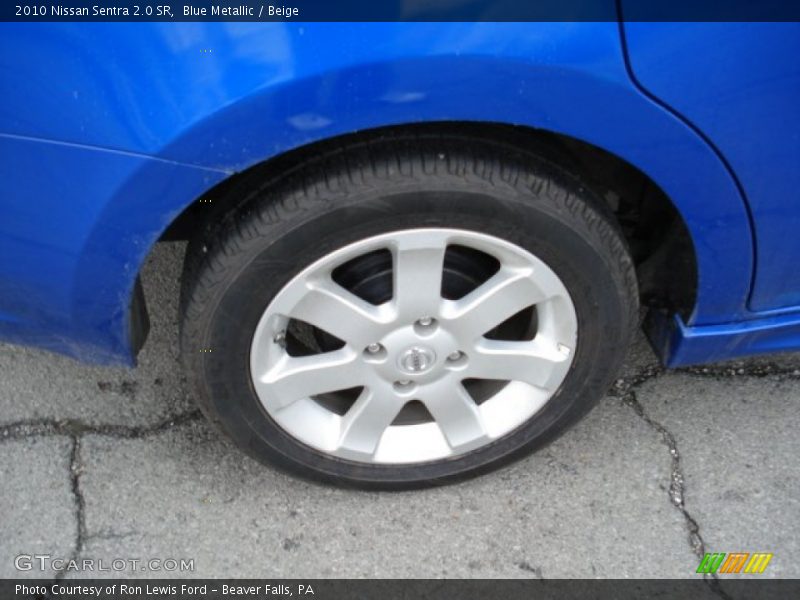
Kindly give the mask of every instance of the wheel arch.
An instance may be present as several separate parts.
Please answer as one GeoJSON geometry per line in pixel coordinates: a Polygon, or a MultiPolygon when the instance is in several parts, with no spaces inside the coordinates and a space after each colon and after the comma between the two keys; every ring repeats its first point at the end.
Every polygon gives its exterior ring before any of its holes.
{"type": "Polygon", "coordinates": [[[686,223],[659,186],[640,170],[618,157],[583,141],[541,129],[489,122],[444,122],[439,121],[369,129],[305,145],[257,164],[226,179],[184,209],[161,236],[161,240],[190,240],[203,244],[204,229],[215,226],[246,203],[250,192],[285,174],[312,157],[342,152],[379,141],[385,143],[394,138],[400,142],[408,137],[477,139],[497,143],[499,152],[505,147],[537,155],[578,177],[613,214],[629,245],[637,265],[642,296],[648,306],[690,318],[696,302],[697,288],[697,257],[686,223]],[[667,267],[679,270],[681,277],[658,278],[667,267]]]}
{"type": "Polygon", "coordinates": [[[640,91],[630,80],[622,61],[607,73],[583,63],[567,66],[554,62],[468,55],[459,57],[416,57],[390,63],[362,64],[265,90],[221,111],[185,133],[163,152],[189,162],[201,160],[203,149],[214,148],[214,154],[205,165],[243,174],[266,165],[287,164],[295,154],[313,151],[329,140],[352,141],[395,128],[461,123],[476,135],[498,135],[498,125],[512,125],[531,141],[557,139],[579,158],[585,171],[592,168],[585,159],[602,156],[610,163],[637,173],[676,209],[692,240],[697,274],[697,291],[691,307],[683,307],[682,318],[687,325],[727,322],[747,316],[746,302],[753,268],[752,235],[745,202],[729,172],[712,148],[681,120],[640,91]],[[403,88],[422,92],[391,95],[386,87],[397,87],[401,81],[403,88]],[[375,80],[396,82],[391,85],[375,85],[375,80]],[[490,92],[475,90],[474,81],[490,92]],[[298,124],[298,115],[307,121],[298,124]]]}
{"type": "MultiPolygon", "coordinates": [[[[162,160],[200,167],[196,178],[184,190],[169,186],[174,195],[144,200],[152,214],[137,220],[146,230],[136,235],[135,247],[121,250],[126,271],[123,289],[117,295],[125,298],[129,313],[135,279],[155,241],[174,232],[201,201],[217,196],[222,186],[233,186],[262,169],[289,162],[294,153],[312,151],[317,144],[380,132],[385,128],[460,123],[471,128],[512,126],[534,136],[571,140],[574,148],[593,148],[640,173],[668,198],[686,226],[695,250],[697,284],[692,306],[681,311],[687,325],[729,322],[745,316],[753,253],[749,224],[743,200],[720,159],[693,130],[637,90],[621,67],[624,78],[593,73],[587,64],[577,68],[477,57],[458,59],[414,59],[391,67],[414,90],[413,74],[426,66],[418,88],[432,90],[442,81],[449,99],[428,95],[387,106],[384,94],[362,82],[389,67],[370,65],[261,90],[201,119],[158,153],[162,160]],[[476,78],[501,101],[493,104],[460,98],[472,95],[476,78]],[[298,128],[296,99],[308,97],[315,110],[301,113],[311,117],[298,128]],[[351,88],[376,90],[367,97],[341,98],[340,90],[351,88]],[[336,114],[330,122],[312,119],[313,115],[336,114]]],[[[124,229],[125,210],[114,209],[113,198],[96,228],[124,229]]],[[[148,190],[149,169],[143,168],[124,185],[127,195],[139,185],[148,190]]]]}

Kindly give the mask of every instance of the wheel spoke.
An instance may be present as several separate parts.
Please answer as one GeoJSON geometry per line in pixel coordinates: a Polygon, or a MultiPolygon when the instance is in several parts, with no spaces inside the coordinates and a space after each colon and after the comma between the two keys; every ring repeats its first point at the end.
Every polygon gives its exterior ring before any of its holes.
{"type": "Polygon", "coordinates": [[[450,446],[454,450],[462,450],[464,446],[478,445],[487,439],[486,430],[478,407],[465,388],[460,383],[454,386],[445,381],[420,395],[420,399],[434,418],[450,446]]]}
{"type": "Polygon", "coordinates": [[[363,300],[332,281],[316,280],[308,283],[304,294],[295,305],[290,316],[315,326],[335,336],[356,348],[361,348],[381,337],[387,323],[392,319],[386,308],[375,306],[363,300]]]}
{"type": "Polygon", "coordinates": [[[437,236],[421,236],[399,240],[394,250],[394,289],[395,303],[402,318],[413,319],[425,316],[433,316],[437,314],[442,300],[441,291],[446,240],[437,236]]]}
{"type": "Polygon", "coordinates": [[[352,454],[370,456],[374,455],[383,434],[390,425],[405,403],[387,390],[380,388],[365,388],[343,418],[341,428],[340,449],[352,454]]]}
{"type": "Polygon", "coordinates": [[[545,300],[548,296],[532,278],[530,269],[514,268],[503,268],[477,288],[459,300],[445,302],[442,314],[444,320],[453,322],[454,331],[464,338],[465,342],[481,336],[520,311],[532,305],[545,300]]]}
{"type": "Polygon", "coordinates": [[[474,378],[524,382],[552,393],[561,382],[569,365],[568,356],[560,352],[554,347],[536,340],[525,342],[490,340],[481,340],[475,347],[475,352],[469,356],[468,376],[474,378]]]}
{"type": "Polygon", "coordinates": [[[307,356],[293,357],[286,354],[271,368],[260,376],[254,379],[257,387],[262,386],[269,389],[269,398],[276,398],[274,408],[280,409],[298,400],[314,395],[346,389],[364,385],[366,378],[366,374],[356,352],[349,348],[345,347],[335,351],[307,356]]]}

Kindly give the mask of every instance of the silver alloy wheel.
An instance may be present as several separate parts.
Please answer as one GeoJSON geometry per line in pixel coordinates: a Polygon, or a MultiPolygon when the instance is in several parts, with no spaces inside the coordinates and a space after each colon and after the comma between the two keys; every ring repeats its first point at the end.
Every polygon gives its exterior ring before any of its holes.
{"type": "Polygon", "coordinates": [[[551,399],[567,375],[577,343],[577,319],[573,303],[562,281],[546,264],[522,248],[498,238],[466,230],[436,228],[406,230],[380,235],[347,245],[312,264],[286,284],[267,307],[255,331],[251,347],[250,368],[253,386],[267,413],[291,436],[323,453],[365,463],[416,463],[448,458],[479,448],[514,430],[538,412],[551,399]],[[380,305],[371,304],[335,282],[332,274],[337,267],[376,250],[388,250],[392,256],[393,299],[380,305]],[[445,252],[453,244],[486,253],[499,261],[499,271],[458,300],[445,299],[441,293],[445,252]],[[339,349],[303,356],[290,356],[285,347],[285,336],[291,318],[312,325],[345,342],[339,349]],[[536,306],[536,332],[529,341],[507,341],[484,337],[489,331],[529,306],[536,306]],[[360,387],[355,403],[342,415],[315,400],[318,395],[360,387]],[[462,382],[469,379],[508,382],[487,399],[477,404],[462,382]],[[392,424],[399,413],[411,400],[421,402],[433,419],[416,424],[392,424]]]}

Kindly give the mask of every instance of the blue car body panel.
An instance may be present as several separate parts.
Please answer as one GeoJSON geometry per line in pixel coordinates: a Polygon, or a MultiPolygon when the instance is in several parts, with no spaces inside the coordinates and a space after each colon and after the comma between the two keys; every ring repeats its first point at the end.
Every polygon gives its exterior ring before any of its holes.
{"type": "Polygon", "coordinates": [[[132,363],[129,325],[129,309],[136,275],[150,247],[180,209],[159,206],[153,202],[160,198],[198,196],[228,174],[120,152],[102,151],[87,147],[0,135],[0,325],[0,336],[7,341],[34,345],[100,364],[132,363]]]}
{"type": "Polygon", "coordinates": [[[696,307],[688,320],[664,319],[653,326],[653,336],[670,365],[696,361],[710,343],[700,333],[712,330],[715,345],[707,359],[725,358],[749,351],[732,343],[761,316],[748,307],[756,256],[748,204],[724,158],[685,117],[644,90],[631,76],[618,23],[120,23],[66,24],[0,24],[0,75],[5,92],[0,107],[0,338],[47,348],[98,363],[133,363],[129,312],[134,281],[151,247],[173,219],[212,186],[233,173],[300,146],[334,136],[387,125],[437,121],[474,121],[519,124],[569,135],[604,148],[640,168],[666,192],[684,218],[696,247],[699,279],[696,307]]]}
{"type": "Polygon", "coordinates": [[[797,264],[800,253],[800,93],[800,23],[626,23],[625,30],[628,52],[635,77],[647,90],[677,111],[707,136],[727,162],[742,188],[750,207],[755,234],[757,259],[754,283],[749,305],[753,311],[774,311],[800,306],[800,269],[797,264]]]}

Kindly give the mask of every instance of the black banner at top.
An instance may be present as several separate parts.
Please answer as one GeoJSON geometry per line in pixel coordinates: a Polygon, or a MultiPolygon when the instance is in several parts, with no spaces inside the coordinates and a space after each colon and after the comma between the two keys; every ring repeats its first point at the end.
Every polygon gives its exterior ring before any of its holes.
{"type": "Polygon", "coordinates": [[[628,21],[800,21],[800,0],[372,0],[287,0],[283,3],[258,0],[209,1],[203,0],[82,0],[30,1],[8,0],[0,3],[0,20],[9,22],[106,21],[304,21],[308,22],[385,21],[617,21],[620,14],[628,21]]]}

